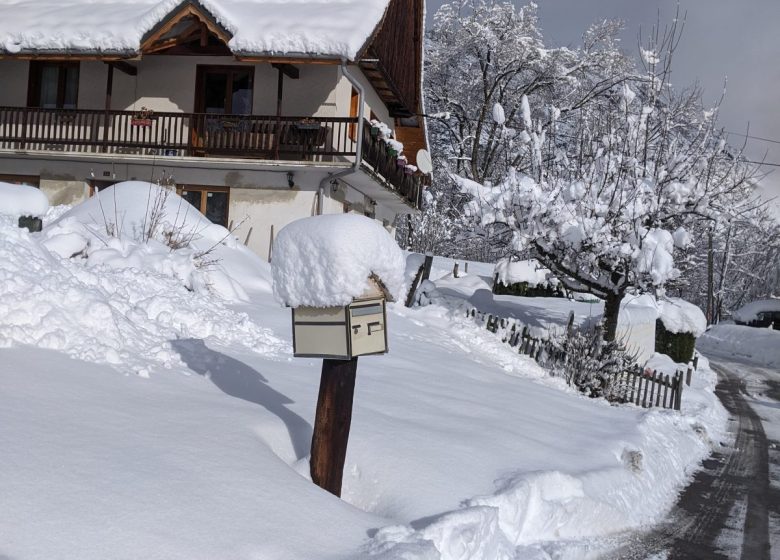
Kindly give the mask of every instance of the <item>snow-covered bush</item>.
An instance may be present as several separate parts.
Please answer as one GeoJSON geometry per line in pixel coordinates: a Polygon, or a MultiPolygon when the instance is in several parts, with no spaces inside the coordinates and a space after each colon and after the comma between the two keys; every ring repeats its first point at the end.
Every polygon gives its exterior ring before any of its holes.
{"type": "Polygon", "coordinates": [[[564,297],[561,283],[545,268],[537,261],[533,259],[525,260],[514,260],[509,256],[498,261],[494,270],[494,278],[493,293],[499,295],[509,295],[531,297],[564,297]]]}
{"type": "Polygon", "coordinates": [[[247,300],[246,287],[269,291],[270,287],[262,272],[263,262],[222,226],[212,223],[195,208],[169,188],[157,184],[135,181],[127,181],[111,186],[65,213],[43,230],[44,244],[48,250],[62,258],[82,260],[86,266],[103,266],[117,269],[132,268],[151,271],[176,278],[189,290],[217,295],[228,300],[247,300]]]}
{"type": "Polygon", "coordinates": [[[703,312],[696,305],[680,299],[666,298],[658,301],[658,318],[656,324],[656,338],[655,351],[669,356],[677,363],[688,363],[693,357],[696,340],[706,329],[707,323],[703,312]]]}
{"type": "Polygon", "coordinates": [[[619,340],[605,341],[600,328],[584,328],[572,330],[566,336],[552,340],[565,358],[554,361],[551,365],[554,375],[563,377],[568,383],[590,397],[604,397],[608,399],[623,394],[618,386],[620,375],[636,366],[636,356],[626,350],[625,346],[619,340]]]}

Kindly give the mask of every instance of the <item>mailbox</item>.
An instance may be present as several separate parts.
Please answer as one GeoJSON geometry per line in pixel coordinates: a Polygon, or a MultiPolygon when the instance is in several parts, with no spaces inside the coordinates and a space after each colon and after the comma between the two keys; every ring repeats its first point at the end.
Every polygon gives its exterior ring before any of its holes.
{"type": "Polygon", "coordinates": [[[294,356],[299,357],[310,357],[349,360],[357,356],[386,353],[388,349],[386,323],[386,297],[373,283],[371,289],[348,305],[340,307],[299,307],[293,309],[293,336],[294,356]]]}

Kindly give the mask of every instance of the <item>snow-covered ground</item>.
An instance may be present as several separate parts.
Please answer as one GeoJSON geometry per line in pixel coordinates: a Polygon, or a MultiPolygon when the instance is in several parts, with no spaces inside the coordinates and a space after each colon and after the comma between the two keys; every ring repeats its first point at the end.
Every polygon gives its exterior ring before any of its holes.
{"type": "Polygon", "coordinates": [[[709,328],[697,342],[697,348],[706,354],[735,359],[754,363],[763,366],[780,368],[780,331],[771,329],[729,324],[719,324],[709,328]]]}
{"type": "Polygon", "coordinates": [[[772,559],[780,547],[780,516],[774,496],[780,495],[780,331],[770,329],[726,324],[711,326],[697,344],[698,350],[707,354],[719,366],[732,372],[741,379],[746,400],[760,419],[765,435],[769,442],[768,457],[768,471],[770,494],[768,498],[769,510],[769,528],[768,532],[772,559]]]}
{"type": "MultiPolygon", "coordinates": [[[[269,266],[250,256],[233,279],[248,297],[225,299],[207,288],[199,290],[165,267],[122,267],[121,261],[90,263],[90,250],[69,259],[46,247],[52,230],[30,235],[7,220],[0,222],[0,482],[0,558],[26,560],[59,558],[100,559],[293,559],[374,558],[476,559],[588,557],[598,538],[659,520],[673,503],[679,490],[724,431],[725,414],[712,393],[715,378],[704,363],[683,399],[683,413],[612,405],[579,395],[473,323],[438,305],[415,309],[389,305],[389,355],[360,358],[342,501],[319,489],[308,480],[308,452],[319,382],[319,360],[291,358],[290,313],[272,298],[269,266]]],[[[543,323],[569,313],[541,306],[523,311],[543,323]]],[[[581,318],[594,316],[589,303],[570,303],[581,318]]],[[[225,241],[226,258],[241,260],[242,251],[225,241]]],[[[138,243],[129,243],[127,263],[137,263],[138,243]]]]}

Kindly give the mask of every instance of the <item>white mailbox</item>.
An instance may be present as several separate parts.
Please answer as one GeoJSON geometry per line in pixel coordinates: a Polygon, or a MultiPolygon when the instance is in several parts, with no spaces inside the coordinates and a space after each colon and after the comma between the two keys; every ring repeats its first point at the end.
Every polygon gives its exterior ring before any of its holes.
{"type": "Polygon", "coordinates": [[[357,356],[386,353],[388,349],[386,322],[386,298],[383,292],[372,282],[368,291],[348,305],[340,307],[299,307],[293,309],[293,336],[294,356],[299,357],[310,357],[349,360],[357,356]]]}

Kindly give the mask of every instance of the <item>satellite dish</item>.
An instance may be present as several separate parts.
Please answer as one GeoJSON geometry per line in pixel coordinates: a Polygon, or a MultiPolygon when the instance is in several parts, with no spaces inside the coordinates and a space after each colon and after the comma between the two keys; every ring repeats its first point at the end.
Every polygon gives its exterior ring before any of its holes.
{"type": "Polygon", "coordinates": [[[431,157],[428,151],[424,149],[419,149],[416,155],[416,160],[417,166],[420,172],[427,175],[432,174],[433,168],[431,157]]]}

